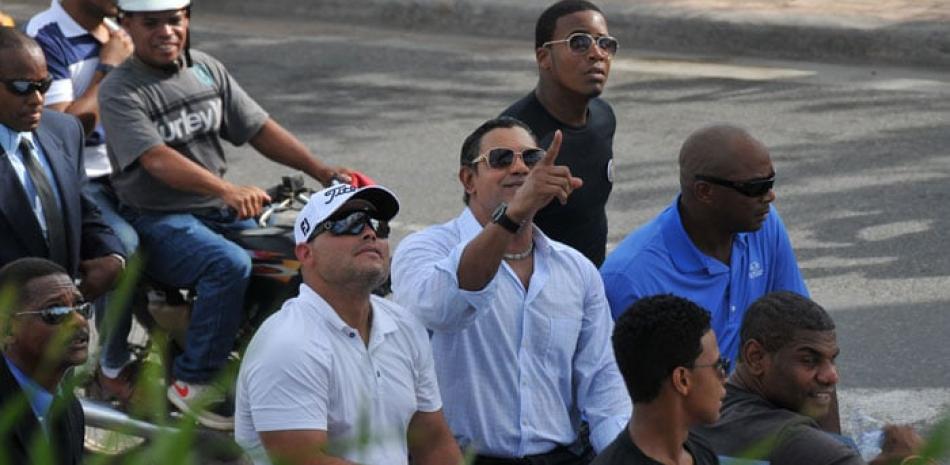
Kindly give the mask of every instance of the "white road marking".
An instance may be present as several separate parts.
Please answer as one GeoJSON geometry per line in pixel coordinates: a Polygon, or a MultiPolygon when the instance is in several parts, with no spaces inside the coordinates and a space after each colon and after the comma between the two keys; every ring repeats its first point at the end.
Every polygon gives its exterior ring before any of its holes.
{"type": "Polygon", "coordinates": [[[843,432],[850,435],[853,431],[853,421],[859,412],[885,423],[925,425],[932,425],[950,414],[950,388],[896,389],[838,388],[839,405],[843,432]]]}

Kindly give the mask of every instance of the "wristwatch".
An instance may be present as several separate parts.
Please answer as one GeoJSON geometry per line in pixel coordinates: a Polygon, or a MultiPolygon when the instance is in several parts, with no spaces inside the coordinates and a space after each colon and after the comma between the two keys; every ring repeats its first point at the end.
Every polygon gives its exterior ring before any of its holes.
{"type": "Polygon", "coordinates": [[[501,203],[493,210],[491,217],[492,222],[499,225],[508,231],[514,234],[518,232],[523,223],[519,223],[513,220],[506,214],[508,206],[506,203],[501,203]]]}

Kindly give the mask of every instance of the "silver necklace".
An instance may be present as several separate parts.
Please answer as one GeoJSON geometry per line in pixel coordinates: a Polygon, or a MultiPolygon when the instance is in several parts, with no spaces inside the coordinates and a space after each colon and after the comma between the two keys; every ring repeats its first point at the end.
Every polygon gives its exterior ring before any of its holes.
{"type": "Polygon", "coordinates": [[[506,260],[510,260],[515,261],[522,260],[529,257],[532,253],[534,249],[533,241],[528,249],[522,252],[516,253],[504,253],[502,257],[506,260]]]}

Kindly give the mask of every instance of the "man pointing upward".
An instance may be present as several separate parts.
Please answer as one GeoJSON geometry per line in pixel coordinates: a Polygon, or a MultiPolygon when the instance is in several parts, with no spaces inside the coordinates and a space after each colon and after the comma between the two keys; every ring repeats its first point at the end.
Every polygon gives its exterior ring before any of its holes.
{"type": "Polygon", "coordinates": [[[555,164],[562,138],[557,131],[547,152],[539,147],[529,128],[518,120],[504,117],[482,123],[462,144],[459,174],[467,207],[455,220],[425,229],[404,239],[393,258],[393,287],[395,300],[415,313],[432,332],[433,353],[447,420],[461,446],[476,449],[476,464],[535,463],[588,464],[594,452],[578,433],[582,417],[590,423],[590,439],[594,449],[600,451],[624,428],[632,409],[610,347],[612,324],[601,280],[594,265],[575,249],[547,237],[532,221],[536,212],[556,198],[562,204],[584,183],[566,167],[555,164]]]}

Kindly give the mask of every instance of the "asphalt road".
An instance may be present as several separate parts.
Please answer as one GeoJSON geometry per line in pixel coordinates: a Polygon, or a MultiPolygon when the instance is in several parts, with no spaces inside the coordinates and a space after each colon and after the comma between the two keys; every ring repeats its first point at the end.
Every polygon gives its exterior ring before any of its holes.
{"type": "MultiPolygon", "coordinates": [[[[676,153],[688,133],[709,122],[726,121],[745,126],[770,147],[778,176],[776,205],[784,217],[813,297],[831,312],[839,327],[840,396],[847,419],[858,409],[880,420],[929,424],[950,408],[950,347],[945,336],[950,326],[950,261],[946,236],[950,197],[950,77],[923,69],[868,68],[784,62],[747,61],[705,56],[660,56],[623,43],[604,96],[617,112],[615,188],[608,209],[612,245],[664,208],[677,192],[676,153]]],[[[395,240],[427,225],[452,219],[462,208],[457,161],[461,141],[472,129],[530,90],[537,79],[531,44],[505,40],[416,34],[320,24],[205,17],[195,19],[194,46],[221,58],[251,95],[323,157],[362,170],[397,192],[404,206],[395,225],[395,240]]],[[[287,171],[244,149],[236,149],[230,179],[266,186],[287,171]]]]}

